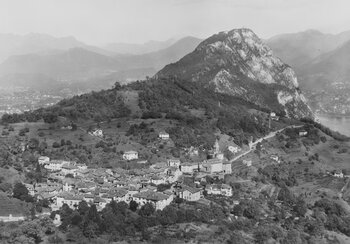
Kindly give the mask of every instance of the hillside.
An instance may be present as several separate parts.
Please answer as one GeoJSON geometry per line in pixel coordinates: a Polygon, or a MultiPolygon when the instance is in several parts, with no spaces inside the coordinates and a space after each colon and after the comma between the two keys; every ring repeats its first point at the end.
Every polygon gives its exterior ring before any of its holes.
{"type": "Polygon", "coordinates": [[[349,81],[350,73],[350,40],[343,45],[330,52],[324,54],[314,59],[303,67],[300,72],[303,80],[304,86],[308,88],[319,88],[321,89],[331,85],[333,83],[344,83],[350,85],[349,81]]]}
{"type": "Polygon", "coordinates": [[[296,75],[290,67],[274,56],[270,48],[263,43],[250,29],[237,29],[226,32],[220,32],[203,41],[193,52],[187,55],[177,62],[168,65],[156,74],[156,77],[161,77],[174,76],[188,81],[197,82],[206,87],[210,87],[217,92],[240,97],[255,104],[272,110],[283,111],[289,116],[298,118],[312,116],[312,113],[299,89],[296,75]]]}

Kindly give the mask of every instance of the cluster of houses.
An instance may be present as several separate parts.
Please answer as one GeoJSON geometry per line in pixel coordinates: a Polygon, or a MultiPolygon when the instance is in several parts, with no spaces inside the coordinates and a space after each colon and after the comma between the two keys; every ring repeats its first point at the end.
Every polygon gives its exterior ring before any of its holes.
{"type": "MultiPolygon", "coordinates": [[[[118,168],[112,170],[99,168],[97,169],[89,168],[84,164],[80,164],[73,161],[57,160],[52,160],[45,156],[39,157],[38,161],[41,166],[48,170],[47,182],[33,185],[29,184],[25,184],[30,194],[40,199],[48,199],[51,203],[52,210],[56,210],[60,208],[65,204],[72,208],[77,208],[82,200],[96,205],[98,209],[103,209],[107,204],[113,200],[118,202],[121,201],[128,203],[135,201],[141,206],[147,203],[152,203],[156,209],[163,209],[168,205],[176,198],[181,198],[187,201],[197,201],[203,197],[203,190],[208,194],[217,194],[227,196],[232,196],[232,190],[230,186],[226,185],[207,185],[205,189],[200,183],[207,175],[221,177],[232,172],[231,163],[224,159],[223,155],[216,151],[213,158],[198,162],[182,162],[178,159],[170,159],[165,162],[156,163],[145,169],[140,169],[126,170],[118,168]],[[192,186],[184,185],[182,181],[185,176],[195,176],[197,180],[192,186]],[[157,191],[157,186],[162,184],[167,185],[166,190],[161,191],[157,191]]],[[[134,151],[130,151],[123,154],[124,160],[133,160],[138,158],[138,153],[134,151]]]]}

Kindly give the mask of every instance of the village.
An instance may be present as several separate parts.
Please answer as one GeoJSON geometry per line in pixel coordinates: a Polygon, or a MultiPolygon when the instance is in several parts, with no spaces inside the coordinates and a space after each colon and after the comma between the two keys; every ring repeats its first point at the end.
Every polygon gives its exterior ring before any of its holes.
{"type": "MultiPolygon", "coordinates": [[[[51,211],[59,210],[65,203],[72,209],[76,209],[81,201],[96,205],[98,210],[102,210],[106,205],[112,201],[120,202],[122,201],[128,204],[132,201],[136,202],[139,208],[147,203],[151,203],[156,210],[161,210],[172,203],[176,198],[191,202],[200,201],[205,201],[204,195],[219,195],[228,197],[232,196],[232,187],[226,184],[200,184],[206,181],[206,177],[208,176],[218,179],[224,179],[224,175],[232,173],[232,166],[230,161],[225,158],[221,152],[217,141],[212,151],[206,160],[194,162],[182,162],[181,160],[174,158],[169,159],[165,162],[160,162],[152,165],[148,168],[142,169],[125,170],[120,168],[111,169],[97,168],[90,168],[85,164],[77,163],[73,161],[59,160],[52,160],[46,156],[40,156],[38,160],[39,165],[48,171],[46,183],[24,184],[32,196],[39,200],[49,200],[51,211]],[[187,176],[194,178],[194,184],[190,185],[184,183],[187,176]]],[[[138,152],[134,151],[125,151],[122,156],[125,161],[130,162],[135,161],[141,164],[147,163],[139,158],[138,152]]],[[[101,137],[103,136],[102,130],[93,130],[89,135],[101,137]]],[[[160,140],[168,140],[170,135],[162,131],[159,135],[160,140]]],[[[242,150],[237,146],[230,146],[230,150],[236,153],[242,150]]]]}

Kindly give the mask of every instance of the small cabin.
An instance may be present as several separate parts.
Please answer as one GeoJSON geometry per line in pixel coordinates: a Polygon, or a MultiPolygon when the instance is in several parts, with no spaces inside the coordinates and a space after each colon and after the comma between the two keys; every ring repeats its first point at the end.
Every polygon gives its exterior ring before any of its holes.
{"type": "Polygon", "coordinates": [[[159,138],[161,138],[163,140],[167,140],[171,137],[170,136],[168,133],[164,132],[160,132],[159,134],[159,138]]]}
{"type": "Polygon", "coordinates": [[[124,160],[129,160],[127,161],[131,160],[138,159],[138,152],[134,151],[126,151],[128,152],[124,152],[123,157],[124,160]]]}

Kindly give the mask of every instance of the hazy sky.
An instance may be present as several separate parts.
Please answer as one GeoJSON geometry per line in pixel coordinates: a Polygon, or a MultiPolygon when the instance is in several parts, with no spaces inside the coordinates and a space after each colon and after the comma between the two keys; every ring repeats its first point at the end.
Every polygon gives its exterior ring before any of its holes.
{"type": "Polygon", "coordinates": [[[109,42],[132,42],[139,43],[151,40],[164,40],[176,36],[191,35],[204,38],[223,30],[229,30],[235,28],[247,27],[253,29],[260,37],[265,38],[282,33],[302,31],[310,28],[332,33],[336,33],[350,29],[350,0],[345,0],[0,0],[0,33],[7,33],[26,34],[31,32],[46,33],[56,36],[64,36],[71,35],[82,41],[92,44],[103,44],[109,42]]]}

